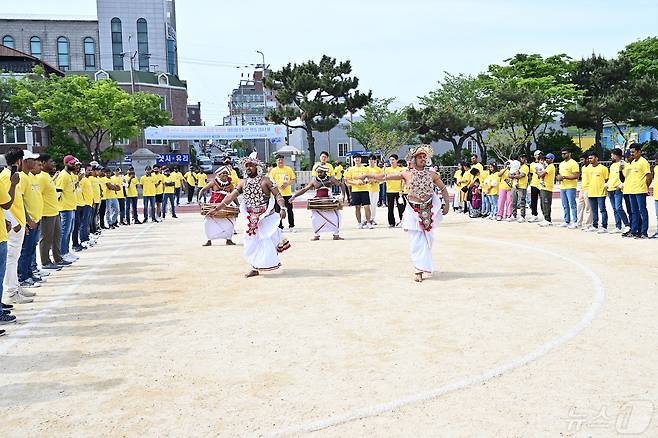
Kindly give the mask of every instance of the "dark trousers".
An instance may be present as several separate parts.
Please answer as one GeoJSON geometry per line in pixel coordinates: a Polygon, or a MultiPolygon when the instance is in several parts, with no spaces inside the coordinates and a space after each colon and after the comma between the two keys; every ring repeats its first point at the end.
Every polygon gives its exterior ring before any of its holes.
{"type": "Polygon", "coordinates": [[[544,218],[548,222],[552,222],[551,218],[552,206],[552,195],[553,195],[552,191],[544,190],[540,190],[539,194],[541,202],[541,208],[544,218]]]}
{"type": "Polygon", "coordinates": [[[93,206],[86,205],[82,207],[82,215],[79,232],[80,242],[88,242],[89,240],[90,230],[93,212],[93,206]]]}
{"type": "Polygon", "coordinates": [[[120,221],[122,224],[125,223],[128,215],[127,216],[126,202],[125,204],[126,199],[124,198],[118,198],[118,201],[120,213],[120,221]]]}
{"type": "Polygon", "coordinates": [[[42,265],[46,265],[62,261],[60,249],[61,237],[61,226],[60,215],[49,217],[43,217],[41,221],[41,229],[39,245],[40,257],[42,265]],[[50,251],[52,251],[53,259],[50,258],[50,251]]]}
{"type": "Polygon", "coordinates": [[[92,207],[92,209],[90,221],[90,232],[95,234],[98,230],[98,223],[97,223],[99,204],[94,203],[92,207]]]}
{"type": "Polygon", "coordinates": [[[176,190],[175,191],[176,205],[179,206],[180,204],[180,197],[181,189],[182,188],[178,187],[174,189],[176,190]]]}
{"type": "Polygon", "coordinates": [[[406,200],[403,204],[398,204],[398,200],[400,197],[400,193],[386,193],[388,212],[388,222],[390,226],[395,226],[396,222],[394,212],[395,208],[397,207],[399,217],[401,222],[406,205],[406,200]]]}
{"type": "Polygon", "coordinates": [[[169,203],[171,207],[171,210],[172,216],[176,216],[175,203],[175,193],[166,193],[164,195],[162,211],[162,216],[164,219],[166,215],[167,205],[169,203]]]}
{"type": "Polygon", "coordinates": [[[73,229],[72,240],[74,247],[80,247],[80,233],[81,227],[83,220],[84,214],[84,210],[82,206],[78,206],[75,212],[75,216],[73,229]]]}
{"type": "MultiPolygon", "coordinates": [[[[294,228],[295,224],[294,223],[294,216],[293,207],[291,203],[289,201],[291,197],[292,196],[283,196],[285,202],[287,213],[287,218],[289,226],[289,228],[294,228]]],[[[280,206],[275,201],[275,210],[278,214],[280,211],[280,206]]],[[[283,229],[283,223],[284,222],[280,221],[279,228],[283,229]]]]}
{"type": "Polygon", "coordinates": [[[137,209],[138,199],[137,197],[130,197],[126,199],[126,222],[130,224],[130,217],[132,212],[133,221],[135,224],[138,220],[138,213],[137,209]]]}
{"type": "Polygon", "coordinates": [[[39,224],[33,229],[26,228],[26,233],[23,242],[18,262],[18,278],[19,282],[23,282],[32,276],[31,262],[37,246],[39,239],[40,224],[39,224]]]}
{"type": "Polygon", "coordinates": [[[636,234],[647,235],[649,226],[648,219],[648,211],[646,201],[647,197],[647,193],[640,194],[630,194],[631,214],[630,223],[631,221],[631,233],[636,234]]]}
{"type": "Polygon", "coordinates": [[[536,187],[532,186],[531,187],[531,212],[532,216],[538,216],[538,202],[540,195],[540,189],[536,187]]]}
{"type": "Polygon", "coordinates": [[[105,222],[106,206],[106,200],[101,200],[101,202],[99,208],[98,214],[101,228],[106,228],[105,222]]]}
{"type": "Polygon", "coordinates": [[[187,197],[188,203],[192,203],[194,196],[195,188],[191,186],[188,185],[187,188],[187,197]]]}

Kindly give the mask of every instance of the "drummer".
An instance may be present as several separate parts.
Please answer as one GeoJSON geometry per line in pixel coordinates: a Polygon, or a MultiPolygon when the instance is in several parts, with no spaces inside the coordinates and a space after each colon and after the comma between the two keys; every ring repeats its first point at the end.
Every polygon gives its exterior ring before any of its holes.
{"type": "MultiPolygon", "coordinates": [[[[207,214],[204,219],[204,228],[207,240],[202,246],[206,247],[212,245],[212,240],[221,239],[226,239],[226,245],[232,246],[236,244],[232,241],[236,221],[235,217],[222,218],[214,217],[210,214],[207,214]]],[[[207,184],[203,187],[199,193],[199,199],[207,192],[211,191],[210,203],[215,204],[219,203],[230,193],[234,190],[236,183],[231,176],[231,168],[228,166],[221,166],[216,170],[214,178],[207,184]]],[[[237,202],[234,203],[237,207],[237,202]]]]}
{"type": "Polygon", "coordinates": [[[317,175],[305,187],[294,193],[289,202],[291,203],[297,198],[311,189],[316,189],[316,198],[310,201],[317,201],[313,204],[325,203],[327,208],[319,209],[312,209],[311,217],[314,236],[311,240],[316,241],[320,239],[320,233],[333,233],[333,240],[344,240],[339,234],[341,220],[340,207],[338,200],[334,199],[331,193],[332,186],[339,186],[340,182],[333,177],[328,175],[329,171],[328,166],[321,164],[315,168],[317,175]]]}

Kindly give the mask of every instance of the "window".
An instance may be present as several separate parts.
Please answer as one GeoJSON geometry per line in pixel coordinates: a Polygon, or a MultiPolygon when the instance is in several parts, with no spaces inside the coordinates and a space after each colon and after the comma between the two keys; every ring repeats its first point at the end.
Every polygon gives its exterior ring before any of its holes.
{"type": "Polygon", "coordinates": [[[173,75],[177,75],[176,66],[176,43],[174,39],[168,37],[167,42],[167,55],[168,73],[173,75]]]}
{"type": "Polygon", "coordinates": [[[149,58],[150,56],[148,42],[148,27],[147,22],[144,18],[140,18],[137,22],[137,37],[138,43],[139,65],[139,70],[149,71],[149,58]]]}
{"type": "Polygon", "coordinates": [[[59,69],[65,71],[70,69],[69,59],[70,47],[68,38],[62,36],[57,39],[58,63],[59,69]]]}
{"type": "Polygon", "coordinates": [[[15,127],[8,126],[4,131],[0,128],[0,143],[11,144],[18,144],[27,142],[26,141],[25,127],[15,127]]]}
{"type": "Polygon", "coordinates": [[[96,70],[95,45],[94,39],[90,37],[86,37],[83,42],[84,50],[84,56],[85,70],[94,71],[96,70]]]}
{"type": "Polygon", "coordinates": [[[151,139],[147,139],[146,142],[149,145],[164,145],[166,144],[166,140],[151,139]]]}
{"type": "Polygon", "coordinates": [[[338,156],[343,157],[345,157],[346,156],[349,149],[349,143],[337,143],[338,149],[338,156]]]}
{"type": "Polygon", "coordinates": [[[41,59],[42,53],[42,47],[41,40],[38,36],[33,36],[30,40],[30,49],[31,55],[35,57],[36,58],[41,59]]]}
{"type": "Polygon", "coordinates": [[[161,100],[160,105],[160,109],[163,110],[167,110],[167,101],[166,96],[160,96],[161,100]]]}
{"type": "Polygon", "coordinates": [[[477,143],[473,140],[468,140],[467,143],[467,147],[470,153],[473,154],[477,154],[478,152],[477,143]]]}
{"type": "Polygon", "coordinates": [[[13,37],[9,35],[6,35],[3,37],[2,44],[3,45],[10,48],[15,48],[15,42],[13,37]]]}
{"type": "Polygon", "coordinates": [[[124,70],[123,54],[122,33],[122,27],[121,20],[115,17],[111,21],[111,37],[112,45],[113,67],[114,70],[124,70]]]}

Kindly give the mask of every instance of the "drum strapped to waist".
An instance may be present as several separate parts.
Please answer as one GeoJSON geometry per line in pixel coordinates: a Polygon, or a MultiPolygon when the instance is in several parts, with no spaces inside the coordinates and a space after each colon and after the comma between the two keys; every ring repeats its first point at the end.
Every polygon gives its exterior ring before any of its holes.
{"type": "Polygon", "coordinates": [[[310,210],[329,210],[331,211],[340,209],[342,207],[340,201],[335,198],[325,197],[327,198],[313,198],[308,200],[307,208],[310,210]]]}
{"type": "Polygon", "coordinates": [[[225,206],[220,209],[215,208],[220,204],[201,204],[201,214],[208,217],[220,219],[225,218],[234,218],[238,216],[240,211],[238,207],[230,206],[225,206]]]}

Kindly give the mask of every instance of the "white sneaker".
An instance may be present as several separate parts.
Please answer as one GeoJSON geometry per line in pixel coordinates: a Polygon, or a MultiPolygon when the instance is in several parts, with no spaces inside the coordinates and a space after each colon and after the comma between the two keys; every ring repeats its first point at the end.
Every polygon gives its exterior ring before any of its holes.
{"type": "Polygon", "coordinates": [[[72,263],[77,261],[80,258],[70,253],[67,254],[61,257],[64,259],[64,260],[72,263]]]}
{"type": "Polygon", "coordinates": [[[369,229],[373,229],[374,228],[372,222],[370,222],[367,224],[367,228],[369,229]]]}
{"type": "Polygon", "coordinates": [[[36,275],[37,274],[42,277],[48,277],[50,274],[51,273],[45,270],[41,269],[37,271],[36,270],[36,275]]]}
{"type": "Polygon", "coordinates": [[[360,223],[357,225],[357,229],[363,229],[364,227],[365,226],[361,223],[360,223]]]}
{"type": "Polygon", "coordinates": [[[582,229],[587,232],[598,232],[598,228],[596,228],[592,226],[589,227],[585,229],[586,228],[582,229]]]}
{"type": "Polygon", "coordinates": [[[623,229],[623,233],[627,233],[630,232],[631,229],[630,226],[625,226],[623,229]]]}
{"type": "Polygon", "coordinates": [[[373,219],[370,223],[373,225],[378,225],[373,219]]]}
{"type": "Polygon", "coordinates": [[[519,216],[517,220],[518,223],[522,223],[526,222],[526,219],[521,216],[519,216]]]}
{"type": "Polygon", "coordinates": [[[289,232],[292,233],[296,233],[296,229],[293,227],[294,228],[289,228],[289,232]]]}
{"type": "Polygon", "coordinates": [[[36,296],[36,292],[31,291],[27,289],[24,288],[26,287],[21,285],[21,289],[19,293],[21,296],[29,298],[36,296]]]}
{"type": "Polygon", "coordinates": [[[622,230],[618,228],[616,228],[614,229],[608,233],[612,234],[618,234],[622,233],[622,230]]]}
{"type": "Polygon", "coordinates": [[[560,223],[559,227],[563,228],[567,228],[571,225],[569,223],[565,222],[561,224],[560,223]]]}
{"type": "Polygon", "coordinates": [[[543,221],[538,224],[540,227],[544,227],[552,225],[551,224],[551,223],[545,220],[543,221]]]}
{"type": "Polygon", "coordinates": [[[569,229],[577,229],[577,228],[576,224],[570,224],[566,227],[569,229]]]}
{"type": "Polygon", "coordinates": [[[14,292],[14,293],[10,295],[11,302],[15,304],[21,304],[32,303],[34,300],[31,298],[26,297],[17,292],[14,292]]]}
{"type": "Polygon", "coordinates": [[[512,216],[511,216],[505,220],[508,222],[511,222],[516,221],[516,218],[512,216]]]}
{"type": "Polygon", "coordinates": [[[607,229],[603,228],[599,229],[597,233],[600,234],[604,234],[608,233],[607,229]]]}

